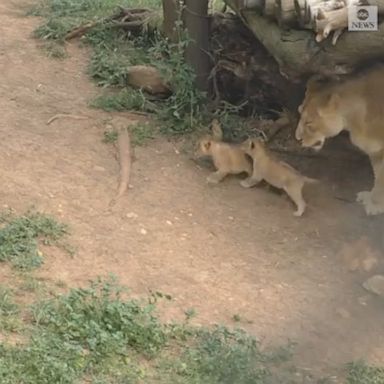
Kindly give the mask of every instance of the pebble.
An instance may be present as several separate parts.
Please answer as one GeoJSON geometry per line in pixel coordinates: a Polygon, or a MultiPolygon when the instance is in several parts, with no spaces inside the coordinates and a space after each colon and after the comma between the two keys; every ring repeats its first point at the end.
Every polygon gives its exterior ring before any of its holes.
{"type": "Polygon", "coordinates": [[[140,232],[142,235],[146,235],[147,234],[147,230],[143,228],[142,229],[141,227],[140,232]]]}
{"type": "Polygon", "coordinates": [[[139,217],[138,216],[137,214],[133,212],[130,212],[126,214],[126,217],[131,219],[135,219],[139,217]]]}
{"type": "Polygon", "coordinates": [[[374,275],[368,279],[363,283],[363,287],[367,290],[378,295],[382,297],[384,297],[384,276],[382,275],[374,275]]]}

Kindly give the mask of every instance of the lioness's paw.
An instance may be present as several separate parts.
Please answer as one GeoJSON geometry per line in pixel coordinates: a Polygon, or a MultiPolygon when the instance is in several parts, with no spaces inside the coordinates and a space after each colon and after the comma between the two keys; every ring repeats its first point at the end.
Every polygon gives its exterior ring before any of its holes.
{"type": "Polygon", "coordinates": [[[378,215],[384,213],[384,203],[375,203],[371,201],[367,201],[363,203],[367,215],[378,215]]]}
{"type": "Polygon", "coordinates": [[[371,192],[369,191],[362,191],[357,194],[356,200],[357,202],[365,204],[366,203],[371,202],[371,192]]]}

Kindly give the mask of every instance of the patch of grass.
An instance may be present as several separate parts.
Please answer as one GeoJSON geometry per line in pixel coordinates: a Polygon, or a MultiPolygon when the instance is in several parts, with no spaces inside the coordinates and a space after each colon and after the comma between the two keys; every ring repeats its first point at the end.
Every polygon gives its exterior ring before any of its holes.
{"type": "Polygon", "coordinates": [[[380,367],[370,366],[365,363],[360,361],[361,362],[355,362],[348,365],[347,384],[384,384],[384,368],[380,367]]]}
{"type": "Polygon", "coordinates": [[[21,327],[21,322],[18,316],[19,312],[19,306],[14,302],[13,295],[12,291],[4,286],[0,286],[0,331],[9,331],[13,332],[19,330],[21,327]]]}
{"type": "Polygon", "coordinates": [[[63,59],[67,57],[67,53],[65,48],[63,45],[53,41],[49,41],[45,42],[43,47],[46,54],[49,57],[57,59],[63,59]]]}
{"type": "Polygon", "coordinates": [[[156,108],[153,103],[149,102],[146,98],[142,92],[130,89],[124,89],[118,93],[110,94],[105,94],[98,97],[91,101],[90,106],[97,108],[102,109],[109,112],[114,111],[138,111],[153,112],[156,108]]]}
{"type": "Polygon", "coordinates": [[[145,122],[147,123],[138,123],[130,127],[130,132],[131,131],[133,144],[139,146],[143,145],[148,141],[155,138],[154,137],[157,130],[154,124],[150,122],[145,122]]]}
{"type": "MultiPolygon", "coordinates": [[[[129,127],[130,132],[133,145],[138,146],[144,145],[147,141],[153,139],[155,136],[156,128],[152,122],[147,122],[143,123],[137,123],[129,127]]],[[[107,129],[104,133],[103,142],[107,144],[114,143],[118,140],[118,132],[113,128],[107,129]]]]}
{"type": "MultiPolygon", "coordinates": [[[[109,111],[122,111],[127,110],[148,112],[153,113],[161,132],[168,134],[180,134],[194,131],[200,126],[206,124],[206,115],[204,111],[204,96],[195,88],[193,70],[185,63],[184,56],[185,48],[189,41],[184,32],[180,29],[180,42],[176,44],[169,43],[156,33],[150,32],[136,36],[111,27],[108,23],[102,23],[88,32],[82,40],[93,47],[94,52],[89,67],[89,74],[101,87],[123,87],[122,92],[114,93],[109,92],[92,101],[91,106],[109,111]],[[141,92],[133,89],[127,89],[127,70],[129,66],[140,64],[152,65],[158,69],[173,91],[172,95],[165,100],[158,101],[150,100],[141,92]]],[[[76,26],[113,14],[118,6],[137,8],[143,6],[155,9],[161,9],[161,0],[126,1],[110,0],[45,0],[30,13],[42,16],[47,20],[34,32],[37,37],[47,40],[62,41],[65,35],[76,26]]]]}
{"type": "MultiPolygon", "coordinates": [[[[30,339],[19,345],[0,344],[0,382],[6,384],[16,383],[31,384],[76,384],[81,382],[117,384],[127,383],[170,384],[259,384],[276,383],[270,366],[273,362],[268,355],[261,352],[255,339],[240,330],[231,330],[219,326],[211,328],[193,327],[186,322],[170,324],[162,323],[156,315],[156,303],[160,298],[171,299],[166,295],[154,293],[146,300],[138,300],[130,299],[127,291],[111,278],[106,280],[99,279],[91,283],[88,287],[73,289],[66,293],[52,298],[39,301],[32,306],[28,317],[32,319],[29,331],[30,339]]],[[[7,296],[2,305],[0,299],[0,308],[4,307],[5,313],[17,313],[17,308],[12,305],[12,301],[7,296]]]]}
{"type": "Polygon", "coordinates": [[[53,218],[43,214],[35,212],[29,212],[22,216],[4,215],[0,221],[0,261],[7,261],[15,268],[22,270],[29,270],[40,266],[43,261],[43,255],[38,247],[39,242],[45,245],[56,245],[65,246],[65,244],[61,244],[60,240],[68,233],[68,229],[66,225],[59,223],[53,218]]]}

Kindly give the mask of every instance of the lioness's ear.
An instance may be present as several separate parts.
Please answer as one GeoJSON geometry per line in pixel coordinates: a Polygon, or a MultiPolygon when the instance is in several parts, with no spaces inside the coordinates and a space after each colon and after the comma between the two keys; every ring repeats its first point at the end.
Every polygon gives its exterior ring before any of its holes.
{"type": "Polygon", "coordinates": [[[329,100],[328,105],[331,106],[336,109],[338,108],[340,101],[340,95],[336,93],[332,93],[334,94],[331,94],[329,100]]]}
{"type": "Polygon", "coordinates": [[[212,133],[214,138],[218,140],[222,140],[223,136],[223,134],[220,123],[219,122],[217,119],[214,119],[211,124],[212,128],[212,133]]]}
{"type": "Polygon", "coordinates": [[[299,114],[301,114],[303,110],[303,104],[301,104],[300,106],[299,104],[298,110],[299,114]]]}

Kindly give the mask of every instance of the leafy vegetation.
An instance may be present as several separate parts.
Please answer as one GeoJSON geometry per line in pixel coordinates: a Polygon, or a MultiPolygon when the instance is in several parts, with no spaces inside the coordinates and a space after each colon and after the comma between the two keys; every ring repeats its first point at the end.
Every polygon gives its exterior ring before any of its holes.
{"type": "Polygon", "coordinates": [[[16,217],[9,212],[0,215],[0,261],[5,261],[10,262],[13,267],[22,270],[29,270],[40,266],[43,261],[43,256],[38,247],[39,241],[45,245],[54,245],[66,246],[65,244],[61,244],[60,240],[68,233],[68,229],[66,225],[59,223],[53,218],[37,212],[28,212],[24,215],[16,217]]]}
{"type": "Polygon", "coordinates": [[[20,327],[20,320],[18,316],[19,314],[19,306],[14,302],[13,298],[13,294],[11,290],[3,286],[0,286],[0,331],[17,331],[20,327]]]}
{"type": "MultiPolygon", "coordinates": [[[[269,368],[274,362],[267,354],[260,353],[256,340],[240,330],[230,330],[224,327],[204,328],[193,327],[187,322],[176,324],[163,324],[155,313],[158,297],[170,298],[159,293],[151,295],[147,301],[130,299],[127,290],[118,285],[114,278],[104,280],[98,279],[85,288],[72,289],[66,294],[37,302],[30,308],[31,334],[30,340],[18,345],[0,344],[0,382],[7,384],[13,383],[40,384],[56,383],[73,384],[85,380],[94,384],[109,383],[122,383],[229,384],[258,384],[273,383],[274,376],[269,368]]],[[[17,313],[18,307],[14,306],[8,298],[2,302],[0,297],[0,308],[7,313],[17,313]]]]}
{"type": "MultiPolygon", "coordinates": [[[[105,93],[91,102],[91,106],[109,111],[115,110],[120,111],[126,110],[147,112],[152,113],[164,133],[170,134],[191,132],[207,121],[203,106],[204,95],[195,88],[193,70],[184,62],[184,50],[188,40],[184,32],[180,31],[180,42],[175,44],[165,41],[157,32],[136,36],[113,27],[107,22],[102,22],[96,27],[89,31],[83,41],[93,47],[93,53],[89,67],[89,73],[99,86],[107,88],[105,93]],[[127,68],[132,65],[149,64],[159,69],[165,80],[169,83],[173,93],[169,98],[159,101],[149,101],[142,92],[127,88],[127,68]]],[[[161,0],[147,0],[139,1],[127,0],[123,1],[113,0],[44,0],[29,13],[45,17],[45,22],[35,30],[35,36],[41,39],[58,42],[63,41],[65,35],[74,28],[87,22],[91,22],[113,14],[118,6],[137,8],[141,6],[156,9],[161,9],[161,0]]],[[[58,50],[51,55],[60,54],[58,50]]]]}
{"type": "Polygon", "coordinates": [[[370,366],[362,362],[355,362],[348,365],[348,369],[347,382],[349,384],[384,384],[384,367],[378,367],[370,366]]]}

